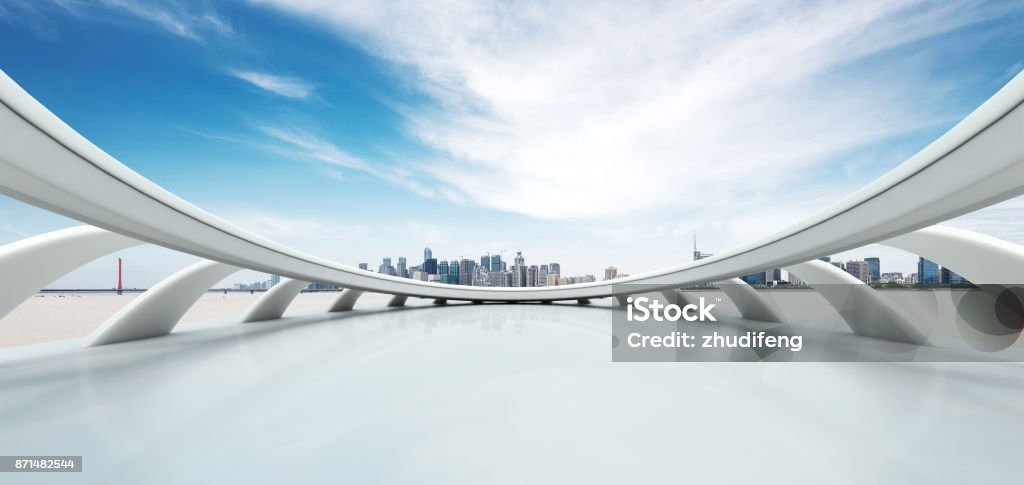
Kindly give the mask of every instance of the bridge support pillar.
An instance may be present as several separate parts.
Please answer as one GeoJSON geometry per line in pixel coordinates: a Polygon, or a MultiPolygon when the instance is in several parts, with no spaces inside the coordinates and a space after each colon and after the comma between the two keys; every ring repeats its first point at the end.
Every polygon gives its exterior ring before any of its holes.
{"type": "Polygon", "coordinates": [[[771,322],[783,322],[782,312],[775,304],[740,278],[733,278],[729,280],[718,281],[716,284],[735,305],[743,318],[771,322]]]}
{"type": "Polygon", "coordinates": [[[387,305],[387,307],[400,307],[404,306],[409,296],[403,295],[394,295],[387,305]]]}
{"type": "Polygon", "coordinates": [[[326,312],[334,313],[332,312],[348,311],[352,310],[356,302],[362,295],[365,291],[353,289],[345,289],[332,303],[328,308],[326,312]]]}
{"type": "Polygon", "coordinates": [[[280,282],[267,291],[255,302],[242,319],[243,323],[280,319],[290,304],[309,283],[305,281],[283,278],[280,282]]]}

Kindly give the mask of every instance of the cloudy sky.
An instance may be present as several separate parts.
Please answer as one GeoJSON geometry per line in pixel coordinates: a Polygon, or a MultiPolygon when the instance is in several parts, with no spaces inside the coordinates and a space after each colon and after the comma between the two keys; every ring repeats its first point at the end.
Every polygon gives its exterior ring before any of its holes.
{"type": "MultiPolygon", "coordinates": [[[[89,139],[133,169],[205,209],[285,244],[350,265],[404,255],[418,264],[425,245],[444,259],[523,250],[528,263],[561,262],[564,274],[598,274],[608,264],[634,274],[689,260],[695,230],[702,251],[719,252],[791,225],[890,170],[956,123],[1020,71],[1024,62],[1024,3],[880,1],[818,2],[710,1],[676,2],[510,2],[267,0],[245,2],[5,0],[0,1],[0,69],[89,139]]],[[[8,199],[0,199],[0,243],[76,224],[72,221],[8,199]]],[[[195,259],[150,247],[125,251],[129,286],[146,287],[195,259]]],[[[1024,243],[1024,231],[1009,223],[1024,216],[1024,201],[1014,200],[948,223],[1024,243]]],[[[59,281],[55,286],[106,287],[113,285],[112,258],[105,258],[59,281]]],[[[913,271],[914,256],[871,245],[837,256],[842,259],[881,256],[883,271],[913,271]]],[[[252,272],[231,277],[231,282],[261,279],[252,272]]]]}

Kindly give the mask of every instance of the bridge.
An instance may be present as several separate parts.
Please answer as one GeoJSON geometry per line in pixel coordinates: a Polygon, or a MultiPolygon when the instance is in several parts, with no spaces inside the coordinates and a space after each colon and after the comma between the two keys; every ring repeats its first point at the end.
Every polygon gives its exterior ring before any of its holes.
{"type": "MultiPolygon", "coordinates": [[[[106,320],[86,340],[62,342],[41,353],[15,349],[0,356],[0,367],[14,373],[14,409],[29,413],[32,407],[72,412],[49,401],[62,395],[58,388],[18,386],[38,377],[78,388],[77,396],[96,406],[110,406],[152,378],[167,384],[167,392],[186,388],[185,375],[201,375],[199,390],[219,396],[222,406],[237,406],[249,401],[224,396],[223,387],[238,389],[217,379],[237,379],[251,390],[259,384],[251,376],[218,374],[244,365],[265,366],[268,360],[304,352],[323,361],[358,369],[360,361],[389,348],[384,337],[363,335],[363,347],[354,344],[350,334],[324,334],[309,325],[351,315],[357,302],[371,295],[380,308],[369,313],[400,326],[392,334],[408,338],[399,308],[413,305],[409,298],[428,299],[419,309],[440,333],[451,314],[486,322],[496,315],[528,320],[536,309],[550,308],[572,322],[581,318],[567,308],[590,312],[613,312],[639,289],[689,301],[695,295],[682,289],[700,283],[716,283],[744,321],[786,323],[789,311],[737,278],[768,267],[781,267],[799,276],[828,301],[853,336],[926,349],[937,344],[910,312],[843,271],[816,258],[874,243],[914,252],[948,267],[984,288],[1018,298],[1024,267],[1024,247],[982,234],[935,225],[949,219],[1019,196],[1024,190],[1024,75],[1018,75],[958,124],[896,168],[838,202],[777,233],[707,258],[617,280],[552,287],[500,288],[443,285],[372,273],[296,250],[240,228],[167,191],[104,152],[54,115],[6,75],[0,72],[0,194],[82,222],[82,226],[39,235],[0,247],[0,318],[58,278],[95,259],[130,246],[153,244],[203,258],[161,281],[106,320]],[[284,276],[281,280],[232,323],[183,331],[175,327],[187,310],[215,283],[243,268],[284,276]],[[345,288],[320,314],[289,320],[281,317],[308,282],[325,282],[345,288]],[[269,322],[263,331],[287,341],[286,334],[305,335],[306,351],[291,348],[279,356],[277,344],[261,340],[237,355],[228,346],[252,322],[269,322]],[[553,305],[462,305],[458,302],[548,303],[553,305]],[[159,359],[174,359],[175,367],[161,367],[159,359]],[[209,351],[208,366],[187,359],[203,360],[209,351]],[[612,305],[595,304],[610,297],[612,305]]],[[[208,436],[202,426],[218,426],[218,418],[209,417],[193,423],[181,419],[154,395],[146,393],[148,412],[122,420],[94,407],[72,415],[80,421],[99,417],[112,429],[110,455],[127,456],[115,442],[131,437],[133,426],[155,426],[168,440],[150,436],[149,441],[169,448],[186,443],[175,431],[159,423],[161,409],[194,432],[208,436]]],[[[295,382],[311,385],[330,374],[305,360],[291,369],[275,367],[276,385],[253,392],[259,408],[281,427],[292,417],[274,415],[271,403],[309,390],[295,382]],[[288,379],[276,373],[298,372],[288,379]]],[[[969,376],[935,395],[959,404],[938,413],[951,416],[975,403],[953,391],[996,392],[972,387],[969,376]]],[[[404,396],[345,375],[352,389],[378,392],[391,411],[404,396]]],[[[235,430],[265,417],[244,412],[228,417],[224,429],[235,430]]],[[[449,365],[470,366],[489,357],[476,351],[472,359],[432,356],[449,365]]],[[[455,416],[433,417],[424,433],[432,433],[456,421],[455,416]]],[[[381,425],[368,401],[353,410],[381,425]]],[[[584,333],[580,338],[607,346],[607,333],[584,333]]],[[[745,385],[760,386],[760,369],[739,379],[745,385]]],[[[902,425],[879,415],[871,429],[902,425]]],[[[927,391],[928,378],[905,388],[907,393],[927,391]]],[[[347,398],[336,389],[317,397],[333,402],[347,398]]],[[[548,352],[539,354],[561,370],[567,364],[548,352]]],[[[891,389],[908,381],[889,376],[879,378],[891,389]]],[[[421,398],[436,404],[442,396],[421,388],[421,398]]],[[[993,379],[1012,383],[1014,372],[999,370],[993,379]]],[[[402,355],[397,360],[412,369],[422,361],[402,355]]],[[[389,372],[395,381],[413,386],[411,377],[389,372]]],[[[473,374],[472,386],[491,386],[482,375],[473,374]]],[[[262,439],[247,431],[251,443],[238,446],[257,448],[262,439]]],[[[532,336],[527,344],[544,349],[545,339],[532,336]]],[[[611,376],[609,381],[630,389],[630,380],[611,376]]],[[[540,431],[546,418],[530,414],[540,431]]],[[[315,426],[316,420],[293,418],[304,426],[315,426]]],[[[882,396],[871,395],[867,402],[881,406],[882,396]]],[[[765,402],[768,408],[783,408],[786,402],[765,402]]],[[[818,376],[809,379],[827,388],[828,381],[818,376]]],[[[502,360],[504,372],[513,373],[514,365],[502,360]]],[[[816,435],[807,429],[797,432],[811,439],[816,435]]],[[[591,372],[572,379],[597,379],[591,372]]],[[[134,468],[129,476],[140,478],[144,472],[134,468]]],[[[198,405],[184,404],[185,409],[200,412],[198,405]]],[[[569,425],[581,433],[583,422],[569,425]]],[[[850,401],[836,408],[851,411],[850,401]]],[[[310,407],[325,413],[324,403],[310,407]]],[[[653,399],[648,388],[637,392],[653,399]]],[[[771,468],[768,458],[755,460],[771,468]]],[[[452,390],[472,393],[461,385],[452,390]]],[[[582,383],[587,393],[597,389],[582,383]]],[[[744,392],[738,383],[730,391],[744,392]]]]}

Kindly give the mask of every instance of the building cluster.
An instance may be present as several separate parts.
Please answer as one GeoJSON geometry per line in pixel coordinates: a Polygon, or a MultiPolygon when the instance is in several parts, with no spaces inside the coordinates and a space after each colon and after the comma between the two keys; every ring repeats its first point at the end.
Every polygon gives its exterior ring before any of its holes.
{"type": "MultiPolygon", "coordinates": [[[[477,260],[465,258],[446,260],[433,257],[432,251],[429,247],[424,249],[423,262],[417,265],[409,265],[406,257],[399,257],[395,265],[391,257],[384,257],[377,269],[377,273],[421,281],[468,286],[495,287],[533,287],[556,286],[597,281],[593,275],[571,276],[562,276],[560,264],[555,262],[539,265],[527,265],[521,251],[517,252],[511,266],[498,255],[485,254],[477,260]]],[[[359,269],[370,270],[368,263],[359,263],[359,269]]]]}
{"type": "Polygon", "coordinates": [[[276,275],[271,275],[270,279],[246,284],[247,283],[237,283],[233,284],[233,289],[238,290],[265,290],[269,289],[280,282],[280,276],[276,275]]]}

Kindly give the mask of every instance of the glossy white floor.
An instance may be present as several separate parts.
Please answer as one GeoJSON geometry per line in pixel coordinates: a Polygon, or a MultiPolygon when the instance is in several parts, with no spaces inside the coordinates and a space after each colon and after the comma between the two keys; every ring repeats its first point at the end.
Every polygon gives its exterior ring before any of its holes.
{"type": "MultiPolygon", "coordinates": [[[[1024,368],[1018,363],[611,363],[609,310],[601,305],[452,305],[442,309],[414,299],[406,309],[383,309],[384,296],[367,295],[354,312],[329,316],[304,310],[281,321],[243,325],[224,320],[184,326],[168,337],[88,349],[71,340],[0,350],[0,454],[84,455],[83,474],[3,474],[2,483],[667,483],[694,482],[821,483],[1007,482],[1021,476],[1020,442],[1024,432],[1024,368]]],[[[823,324],[827,332],[845,331],[832,320],[823,324]]]]}

